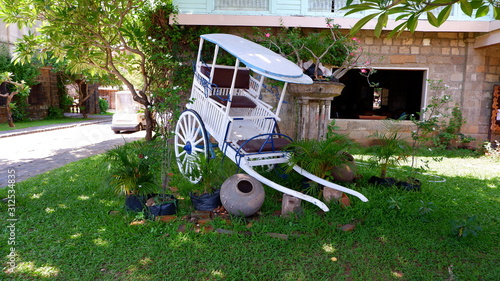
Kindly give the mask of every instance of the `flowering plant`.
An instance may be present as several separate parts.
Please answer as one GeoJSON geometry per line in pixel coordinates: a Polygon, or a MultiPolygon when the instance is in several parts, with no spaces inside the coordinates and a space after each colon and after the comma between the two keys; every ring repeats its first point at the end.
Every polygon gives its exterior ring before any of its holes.
{"type": "Polygon", "coordinates": [[[370,72],[369,61],[360,63],[361,56],[364,54],[364,50],[360,44],[360,40],[356,38],[350,38],[340,32],[340,25],[333,23],[333,19],[327,18],[326,23],[327,29],[320,32],[309,32],[305,31],[300,28],[287,28],[283,26],[282,31],[274,34],[268,29],[266,33],[256,29],[259,34],[259,43],[282,55],[302,67],[305,73],[315,80],[330,80],[337,81],[341,77],[349,70],[355,68],[361,68],[364,74],[370,72]]]}

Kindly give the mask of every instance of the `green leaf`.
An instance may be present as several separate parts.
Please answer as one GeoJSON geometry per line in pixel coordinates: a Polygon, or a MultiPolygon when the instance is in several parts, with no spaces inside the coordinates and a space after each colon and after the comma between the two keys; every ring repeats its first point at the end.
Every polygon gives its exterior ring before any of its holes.
{"type": "Polygon", "coordinates": [[[418,24],[418,20],[419,14],[414,14],[416,15],[412,15],[409,19],[408,17],[407,24],[407,29],[411,31],[412,32],[414,32],[418,24]]]}
{"type": "Polygon", "coordinates": [[[477,9],[484,5],[486,5],[484,4],[486,3],[481,0],[474,0],[470,1],[470,3],[473,9],[477,9]]]}
{"type": "Polygon", "coordinates": [[[405,30],[407,23],[406,21],[397,26],[389,33],[388,38],[392,38],[394,35],[399,34],[396,36],[398,36],[405,30]]]}
{"type": "Polygon", "coordinates": [[[436,27],[440,26],[439,25],[438,21],[436,17],[433,13],[429,12],[427,12],[427,19],[430,24],[436,27]]]}
{"type": "Polygon", "coordinates": [[[466,0],[460,0],[460,3],[461,9],[467,16],[471,17],[473,12],[473,9],[471,3],[466,0]]]}
{"type": "Polygon", "coordinates": [[[451,13],[452,7],[453,6],[447,6],[439,13],[438,18],[438,26],[442,25],[448,18],[451,13]]]}
{"type": "Polygon", "coordinates": [[[352,36],[356,34],[359,30],[371,20],[381,14],[379,13],[374,13],[376,14],[371,14],[361,19],[351,28],[350,35],[352,36]]]}
{"type": "Polygon", "coordinates": [[[486,6],[483,6],[477,9],[475,17],[477,18],[485,16],[489,13],[490,9],[489,11],[489,6],[485,5],[486,6]]]}
{"type": "MultiPolygon", "coordinates": [[[[359,12],[368,10],[377,9],[377,7],[367,3],[363,4],[353,5],[348,8],[350,10],[343,15],[345,16],[359,12]]],[[[347,7],[345,7],[341,9],[347,9],[347,7]]]]}
{"type": "Polygon", "coordinates": [[[500,7],[494,7],[493,13],[494,15],[494,19],[499,20],[500,20],[500,7]]]}
{"type": "Polygon", "coordinates": [[[388,14],[386,13],[384,13],[379,16],[374,32],[376,37],[380,37],[383,27],[386,27],[388,20],[388,14]]]}

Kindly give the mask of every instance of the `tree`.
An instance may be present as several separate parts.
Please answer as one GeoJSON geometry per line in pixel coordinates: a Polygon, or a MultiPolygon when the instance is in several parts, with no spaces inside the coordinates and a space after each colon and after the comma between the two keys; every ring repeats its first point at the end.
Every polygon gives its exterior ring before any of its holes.
{"type": "Polygon", "coordinates": [[[0,74],[0,84],[7,83],[15,88],[10,92],[3,94],[0,93],[0,97],[6,97],[6,106],[7,118],[9,127],[15,127],[13,120],[11,106],[12,99],[18,94],[27,97],[30,91],[30,87],[26,85],[24,81],[18,82],[12,80],[12,73],[6,72],[0,74]]]}
{"type": "Polygon", "coordinates": [[[375,27],[375,35],[379,37],[383,27],[386,27],[390,15],[395,17],[396,21],[403,20],[402,23],[395,27],[389,35],[389,37],[407,30],[414,32],[417,27],[419,18],[425,15],[429,23],[436,27],[441,26],[448,18],[451,12],[452,6],[457,3],[460,3],[460,8],[467,16],[476,18],[484,16],[492,12],[494,19],[500,20],[500,2],[497,0],[399,0],[359,0],[360,4],[353,4],[353,0],[347,0],[346,6],[341,9],[347,10],[346,15],[364,11],[371,12],[356,23],[351,30],[351,35],[355,34],[372,19],[377,19],[377,23],[375,27]],[[441,8],[443,9],[437,13],[434,9],[441,8]]]}
{"type": "Polygon", "coordinates": [[[34,58],[39,58],[42,62],[52,57],[59,61],[68,60],[68,70],[73,73],[80,73],[87,70],[93,75],[101,76],[107,73],[112,74],[124,84],[132,94],[134,100],[143,105],[146,118],[146,139],[151,140],[154,120],[150,109],[151,105],[148,89],[152,79],[146,67],[148,59],[143,49],[147,42],[146,31],[142,23],[144,10],[149,8],[149,1],[135,0],[48,0],[44,1],[30,0],[0,0],[0,16],[6,24],[16,24],[20,27],[37,27],[37,33],[31,33],[22,37],[16,44],[16,51],[15,62],[28,63],[34,58]],[[142,80],[140,90],[127,77],[127,73],[138,72],[142,80]]]}

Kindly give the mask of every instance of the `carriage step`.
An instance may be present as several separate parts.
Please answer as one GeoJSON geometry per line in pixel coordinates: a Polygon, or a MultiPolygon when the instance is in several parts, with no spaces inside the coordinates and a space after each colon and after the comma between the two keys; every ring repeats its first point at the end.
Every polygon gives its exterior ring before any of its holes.
{"type": "Polygon", "coordinates": [[[240,140],[236,142],[244,151],[248,153],[271,152],[279,151],[283,150],[283,148],[291,143],[290,139],[284,138],[273,138],[272,140],[266,139],[262,139],[240,140]]]}
{"type": "MultiPolygon", "coordinates": [[[[257,105],[249,98],[245,96],[234,96],[232,97],[231,106],[233,108],[256,108],[257,105]]],[[[230,96],[226,95],[211,95],[210,98],[223,105],[223,106],[227,106],[228,101],[230,96]]]]}

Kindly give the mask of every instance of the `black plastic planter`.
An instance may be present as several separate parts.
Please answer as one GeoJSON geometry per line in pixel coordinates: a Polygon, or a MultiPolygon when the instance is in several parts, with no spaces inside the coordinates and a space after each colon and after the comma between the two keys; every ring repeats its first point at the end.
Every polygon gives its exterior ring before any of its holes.
{"type": "Polygon", "coordinates": [[[125,206],[126,210],[130,211],[139,212],[144,210],[145,204],[145,198],[142,196],[130,195],[126,197],[125,202],[125,206]]]}
{"type": "Polygon", "coordinates": [[[392,186],[396,184],[396,180],[392,178],[382,178],[374,176],[372,176],[368,181],[368,183],[372,184],[376,184],[384,186],[392,186]]]}
{"type": "Polygon", "coordinates": [[[401,181],[397,182],[396,185],[399,188],[408,191],[421,191],[421,183],[420,181],[416,179],[412,179],[411,182],[401,181]]]}
{"type": "Polygon", "coordinates": [[[199,196],[191,193],[190,195],[193,206],[195,210],[202,211],[211,211],[222,205],[220,197],[220,189],[218,189],[211,193],[205,193],[199,196]]]}
{"type": "Polygon", "coordinates": [[[172,195],[155,195],[157,194],[149,196],[149,198],[157,197],[161,201],[153,205],[148,207],[149,212],[148,214],[153,220],[156,216],[173,215],[177,213],[178,200],[172,195]]]}

